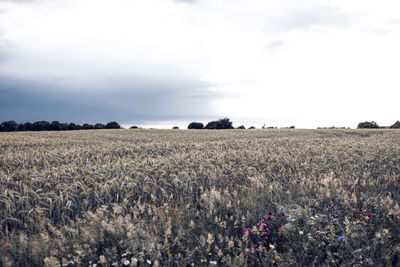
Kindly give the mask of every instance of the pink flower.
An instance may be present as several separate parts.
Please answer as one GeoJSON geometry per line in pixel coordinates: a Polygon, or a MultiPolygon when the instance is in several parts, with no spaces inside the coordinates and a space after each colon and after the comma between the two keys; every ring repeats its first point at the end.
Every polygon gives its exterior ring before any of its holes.
{"type": "Polygon", "coordinates": [[[243,231],[243,235],[246,234],[246,233],[248,229],[246,228],[244,228],[243,231]]]}

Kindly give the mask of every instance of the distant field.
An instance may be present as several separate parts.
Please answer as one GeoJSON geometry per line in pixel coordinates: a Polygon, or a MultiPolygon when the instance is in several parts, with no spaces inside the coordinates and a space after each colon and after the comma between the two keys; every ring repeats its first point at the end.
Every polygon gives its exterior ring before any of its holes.
{"type": "Polygon", "coordinates": [[[313,266],[362,265],[400,266],[400,131],[392,130],[227,130],[219,131],[197,130],[137,130],[97,130],[93,131],[0,133],[0,266],[123,266],[242,265],[313,266]]]}

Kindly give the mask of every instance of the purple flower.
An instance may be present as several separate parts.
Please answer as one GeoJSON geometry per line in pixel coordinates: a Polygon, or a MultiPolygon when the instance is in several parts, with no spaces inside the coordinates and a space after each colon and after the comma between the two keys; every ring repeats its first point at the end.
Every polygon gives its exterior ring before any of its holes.
{"type": "Polygon", "coordinates": [[[367,214],[368,218],[369,217],[373,216],[371,214],[367,214]]]}
{"type": "Polygon", "coordinates": [[[371,238],[370,240],[371,242],[375,242],[375,238],[371,238]]]}
{"type": "Polygon", "coordinates": [[[246,233],[248,229],[246,228],[244,228],[243,231],[243,235],[246,234],[246,233]]]}
{"type": "Polygon", "coordinates": [[[285,209],[284,208],[282,205],[280,208],[281,211],[285,209]]]}
{"type": "Polygon", "coordinates": [[[252,235],[253,234],[253,230],[251,229],[249,229],[249,234],[252,235]]]}

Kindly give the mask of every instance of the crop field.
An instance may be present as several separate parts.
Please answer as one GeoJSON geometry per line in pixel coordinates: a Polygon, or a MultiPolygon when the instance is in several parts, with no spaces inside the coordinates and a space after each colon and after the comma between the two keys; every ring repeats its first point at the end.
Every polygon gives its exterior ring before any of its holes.
{"type": "Polygon", "coordinates": [[[0,266],[340,266],[400,266],[400,130],[311,130],[275,129],[210,131],[204,130],[137,130],[106,130],[59,132],[30,132],[0,133],[0,266]]]}

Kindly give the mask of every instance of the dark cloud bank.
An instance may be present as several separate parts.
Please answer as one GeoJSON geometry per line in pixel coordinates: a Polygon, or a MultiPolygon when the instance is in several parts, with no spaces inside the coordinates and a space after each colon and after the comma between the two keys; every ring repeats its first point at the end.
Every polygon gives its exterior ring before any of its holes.
{"type": "Polygon", "coordinates": [[[27,81],[10,78],[0,77],[0,121],[13,120],[20,122],[44,120],[50,121],[55,120],[79,123],[86,123],[105,122],[113,120],[123,123],[150,121],[202,119],[211,116],[211,101],[218,96],[206,90],[207,84],[200,82],[177,80],[173,81],[165,79],[153,80],[144,79],[132,81],[125,80],[115,81],[113,87],[99,90],[95,89],[74,90],[38,81],[27,81]]]}

